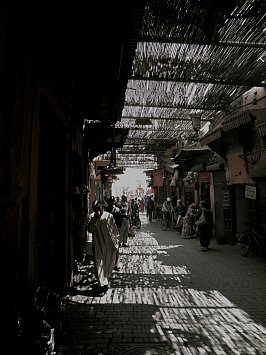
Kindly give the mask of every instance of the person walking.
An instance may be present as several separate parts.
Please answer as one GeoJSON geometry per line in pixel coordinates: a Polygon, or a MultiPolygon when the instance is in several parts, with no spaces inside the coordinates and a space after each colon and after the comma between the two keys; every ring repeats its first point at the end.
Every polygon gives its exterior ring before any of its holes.
{"type": "Polygon", "coordinates": [[[152,222],[154,207],[154,202],[151,197],[152,196],[147,196],[147,204],[146,208],[147,212],[147,217],[150,222],[152,222]]]}
{"type": "Polygon", "coordinates": [[[114,203],[116,207],[121,208],[121,201],[119,196],[117,196],[115,200],[115,203],[114,203]]]}
{"type": "MultiPolygon", "coordinates": [[[[147,195],[144,195],[143,199],[144,205],[144,213],[145,211],[147,215],[147,202],[148,198],[147,195]]],[[[148,218],[148,215],[147,216],[148,218]]]]}
{"type": "Polygon", "coordinates": [[[140,203],[140,207],[139,208],[141,213],[144,213],[144,200],[145,199],[141,198],[140,203]]]}
{"type": "Polygon", "coordinates": [[[187,211],[185,206],[182,204],[182,200],[180,199],[178,199],[176,204],[177,222],[177,229],[180,234],[182,233],[183,224],[183,220],[185,216],[187,211]]]}
{"type": "MultiPolygon", "coordinates": [[[[122,223],[122,217],[120,209],[115,205],[115,201],[116,201],[114,196],[110,196],[107,202],[107,206],[104,210],[112,214],[115,220],[116,225],[119,230],[120,230],[122,223]]],[[[119,248],[117,251],[116,262],[116,264],[114,268],[115,271],[120,271],[120,267],[118,266],[119,260],[119,248]]]]}
{"type": "Polygon", "coordinates": [[[120,228],[119,239],[119,246],[126,247],[128,247],[127,240],[128,242],[129,223],[130,211],[130,207],[128,202],[127,201],[127,197],[126,195],[122,195],[121,198],[120,208],[122,220],[122,223],[120,228]]]}
{"type": "Polygon", "coordinates": [[[121,228],[122,222],[122,217],[120,208],[115,205],[115,203],[116,201],[114,196],[109,197],[109,198],[107,202],[107,207],[106,205],[105,211],[109,212],[110,213],[114,216],[115,222],[118,228],[121,228]]]}
{"type": "Polygon", "coordinates": [[[193,203],[189,205],[186,213],[183,219],[183,225],[181,234],[181,238],[185,239],[189,239],[194,238],[196,230],[195,222],[196,218],[197,209],[198,207],[196,203],[193,203]]]}
{"type": "Polygon", "coordinates": [[[198,230],[201,249],[201,251],[205,252],[209,249],[210,242],[213,237],[213,231],[214,225],[213,214],[211,210],[208,202],[203,200],[204,201],[201,201],[199,205],[200,207],[196,215],[196,220],[197,222],[200,218],[202,213],[204,214],[205,222],[204,224],[198,225],[198,230]]]}
{"type": "Polygon", "coordinates": [[[94,261],[95,276],[98,283],[98,289],[99,295],[106,293],[108,289],[108,283],[109,277],[112,272],[117,265],[118,239],[119,235],[119,231],[116,225],[114,217],[111,213],[104,211],[101,202],[96,199],[92,204],[93,212],[89,214],[88,221],[88,231],[92,233],[92,245],[94,261]]]}
{"type": "Polygon", "coordinates": [[[130,207],[131,214],[132,216],[138,214],[139,214],[139,203],[137,199],[137,198],[133,199],[131,201],[131,209],[130,207]]]}

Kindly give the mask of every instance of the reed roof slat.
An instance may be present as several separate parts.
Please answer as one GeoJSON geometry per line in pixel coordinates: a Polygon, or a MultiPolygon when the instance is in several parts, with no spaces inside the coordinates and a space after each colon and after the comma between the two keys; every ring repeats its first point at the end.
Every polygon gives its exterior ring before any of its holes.
{"type": "Polygon", "coordinates": [[[229,114],[231,109],[231,103],[253,87],[265,87],[266,57],[266,42],[265,38],[266,28],[266,3],[258,0],[225,0],[221,1],[163,0],[151,0],[146,2],[146,7],[133,62],[131,76],[126,89],[125,102],[120,123],[129,128],[129,133],[125,143],[125,149],[128,149],[133,138],[138,140],[146,148],[158,150],[152,143],[151,138],[160,139],[164,149],[166,139],[179,141],[186,140],[195,133],[192,127],[191,114],[200,112],[202,119],[202,125],[208,121],[217,123],[229,114]],[[144,117],[150,119],[152,125],[143,126],[141,130],[135,123],[135,119],[144,117]]]}

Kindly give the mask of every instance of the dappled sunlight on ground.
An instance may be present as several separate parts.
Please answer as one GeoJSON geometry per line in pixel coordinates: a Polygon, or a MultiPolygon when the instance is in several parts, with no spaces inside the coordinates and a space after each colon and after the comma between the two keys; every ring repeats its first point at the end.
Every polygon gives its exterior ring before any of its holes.
{"type": "Polygon", "coordinates": [[[93,283],[92,261],[80,266],[80,273],[76,279],[77,285],[76,292],[65,296],[65,303],[73,313],[77,311],[78,306],[84,305],[79,323],[79,331],[84,331],[87,324],[89,336],[89,346],[96,347],[97,343],[93,339],[100,336],[108,338],[106,355],[121,354],[143,355],[168,354],[244,354],[248,355],[257,354],[266,354],[266,329],[252,320],[247,313],[240,309],[217,290],[205,291],[188,287],[183,281],[190,278],[190,270],[185,266],[173,266],[167,265],[167,250],[181,247],[179,244],[169,246],[159,245],[152,233],[140,231],[129,242],[129,247],[121,249],[120,261],[121,272],[113,273],[110,282],[110,287],[106,294],[101,297],[95,297],[89,294],[93,283]],[[164,255],[164,263],[157,258],[162,254],[164,255]]]}

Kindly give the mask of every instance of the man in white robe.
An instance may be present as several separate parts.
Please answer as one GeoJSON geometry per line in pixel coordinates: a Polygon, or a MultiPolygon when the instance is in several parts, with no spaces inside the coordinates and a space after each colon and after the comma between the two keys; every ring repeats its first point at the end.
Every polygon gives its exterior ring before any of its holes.
{"type": "Polygon", "coordinates": [[[116,225],[114,218],[112,214],[104,210],[99,200],[95,200],[92,205],[94,212],[89,215],[89,220],[88,222],[89,230],[92,234],[92,244],[94,259],[95,271],[95,275],[101,289],[104,292],[108,290],[108,285],[109,277],[112,272],[117,265],[118,260],[117,259],[119,244],[118,239],[119,235],[119,231],[116,225]]]}

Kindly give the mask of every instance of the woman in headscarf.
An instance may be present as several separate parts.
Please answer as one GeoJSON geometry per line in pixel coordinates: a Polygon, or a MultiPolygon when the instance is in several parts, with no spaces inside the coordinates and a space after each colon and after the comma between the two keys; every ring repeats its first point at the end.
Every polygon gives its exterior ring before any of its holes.
{"type": "Polygon", "coordinates": [[[204,213],[205,221],[206,222],[202,225],[198,225],[199,238],[201,247],[201,251],[206,252],[208,249],[211,240],[213,236],[213,231],[214,225],[213,214],[207,201],[201,201],[199,205],[200,205],[200,207],[198,211],[196,216],[196,220],[200,220],[199,219],[202,213],[204,213]]]}
{"type": "Polygon", "coordinates": [[[196,203],[193,203],[189,205],[186,213],[183,219],[183,226],[181,234],[181,237],[184,239],[190,239],[195,237],[195,222],[196,218],[197,208],[198,207],[196,203]]]}

